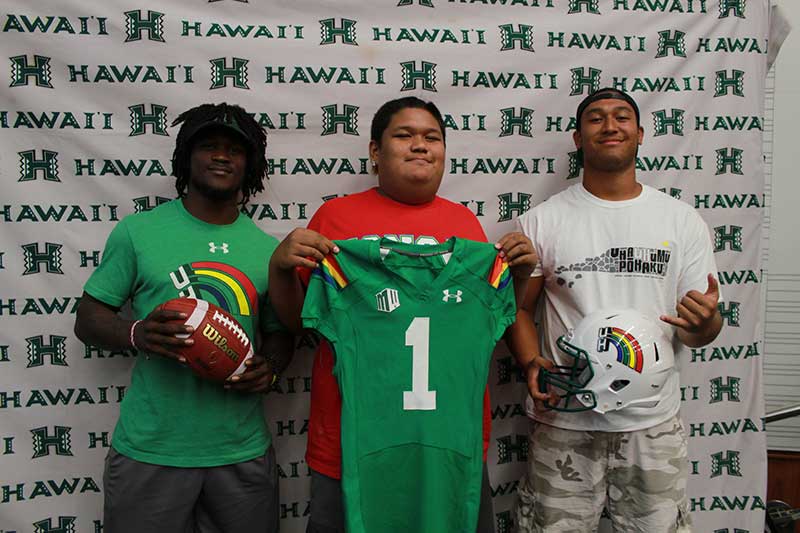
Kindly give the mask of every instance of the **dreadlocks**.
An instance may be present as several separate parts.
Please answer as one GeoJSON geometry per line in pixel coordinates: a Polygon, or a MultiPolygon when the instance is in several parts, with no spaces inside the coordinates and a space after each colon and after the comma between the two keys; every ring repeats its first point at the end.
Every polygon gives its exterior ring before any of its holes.
{"type": "Polygon", "coordinates": [[[244,109],[236,105],[222,104],[204,104],[188,110],[178,116],[171,126],[183,123],[177,136],[175,149],[172,158],[172,174],[177,178],[175,185],[179,197],[185,197],[190,175],[190,157],[195,135],[200,128],[218,123],[222,126],[231,125],[242,134],[247,142],[247,166],[242,186],[241,206],[248,202],[251,195],[264,190],[264,178],[267,177],[265,156],[266,144],[266,133],[244,109]]]}

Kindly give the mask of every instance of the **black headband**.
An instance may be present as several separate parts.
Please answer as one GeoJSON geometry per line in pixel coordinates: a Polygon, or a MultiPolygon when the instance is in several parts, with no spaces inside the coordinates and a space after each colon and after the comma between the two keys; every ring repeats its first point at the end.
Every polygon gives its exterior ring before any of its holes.
{"type": "Polygon", "coordinates": [[[581,117],[586,108],[593,102],[604,99],[614,99],[621,100],[627,103],[633,108],[637,121],[637,125],[641,125],[640,118],[640,112],[638,107],[634,100],[627,94],[615,88],[603,88],[587,96],[578,106],[576,114],[576,130],[580,130],[581,117]]]}

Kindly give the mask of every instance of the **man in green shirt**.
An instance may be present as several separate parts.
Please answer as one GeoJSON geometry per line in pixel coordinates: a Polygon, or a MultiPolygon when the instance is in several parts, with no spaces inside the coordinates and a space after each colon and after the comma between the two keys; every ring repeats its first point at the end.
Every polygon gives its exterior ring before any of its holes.
{"type": "Polygon", "coordinates": [[[251,195],[264,189],[266,133],[240,106],[204,104],[181,114],[173,125],[181,123],[172,162],[179,198],[149,211],[125,217],[110,233],[100,265],[86,283],[75,326],[76,335],[84,342],[110,349],[133,348],[139,351],[131,384],[122,403],[104,473],[104,528],[107,533],[183,531],[207,526],[226,533],[278,531],[278,484],[270,434],[264,421],[261,394],[267,392],[291,355],[292,341],[269,312],[266,296],[269,259],[278,241],[260,230],[239,208],[251,195]],[[240,323],[256,346],[256,354],[243,374],[223,384],[198,379],[186,366],[178,350],[194,341],[179,336],[192,330],[174,320],[186,318],[185,314],[157,309],[160,304],[176,296],[204,299],[228,311],[240,323]],[[126,301],[131,303],[133,321],[119,316],[117,312],[126,301]]]}

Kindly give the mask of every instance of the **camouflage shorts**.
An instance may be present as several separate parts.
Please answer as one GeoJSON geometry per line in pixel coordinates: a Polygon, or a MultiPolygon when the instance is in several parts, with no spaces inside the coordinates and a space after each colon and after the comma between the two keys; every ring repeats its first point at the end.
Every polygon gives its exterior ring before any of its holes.
{"type": "Polygon", "coordinates": [[[658,533],[691,531],[687,505],[686,486],[688,472],[686,436],[679,418],[674,418],[646,430],[616,433],[566,430],[531,421],[528,469],[519,486],[516,515],[519,533],[595,532],[604,507],[616,532],[635,532],[658,533]]]}

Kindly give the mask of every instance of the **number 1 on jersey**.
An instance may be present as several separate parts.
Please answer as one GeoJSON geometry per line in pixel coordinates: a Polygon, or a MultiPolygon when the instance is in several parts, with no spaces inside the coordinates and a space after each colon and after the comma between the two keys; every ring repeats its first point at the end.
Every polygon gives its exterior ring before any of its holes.
{"type": "Polygon", "coordinates": [[[436,410],[436,391],[429,390],[429,347],[430,317],[415,317],[405,332],[405,345],[412,347],[412,390],[403,392],[403,410],[436,410]]]}

